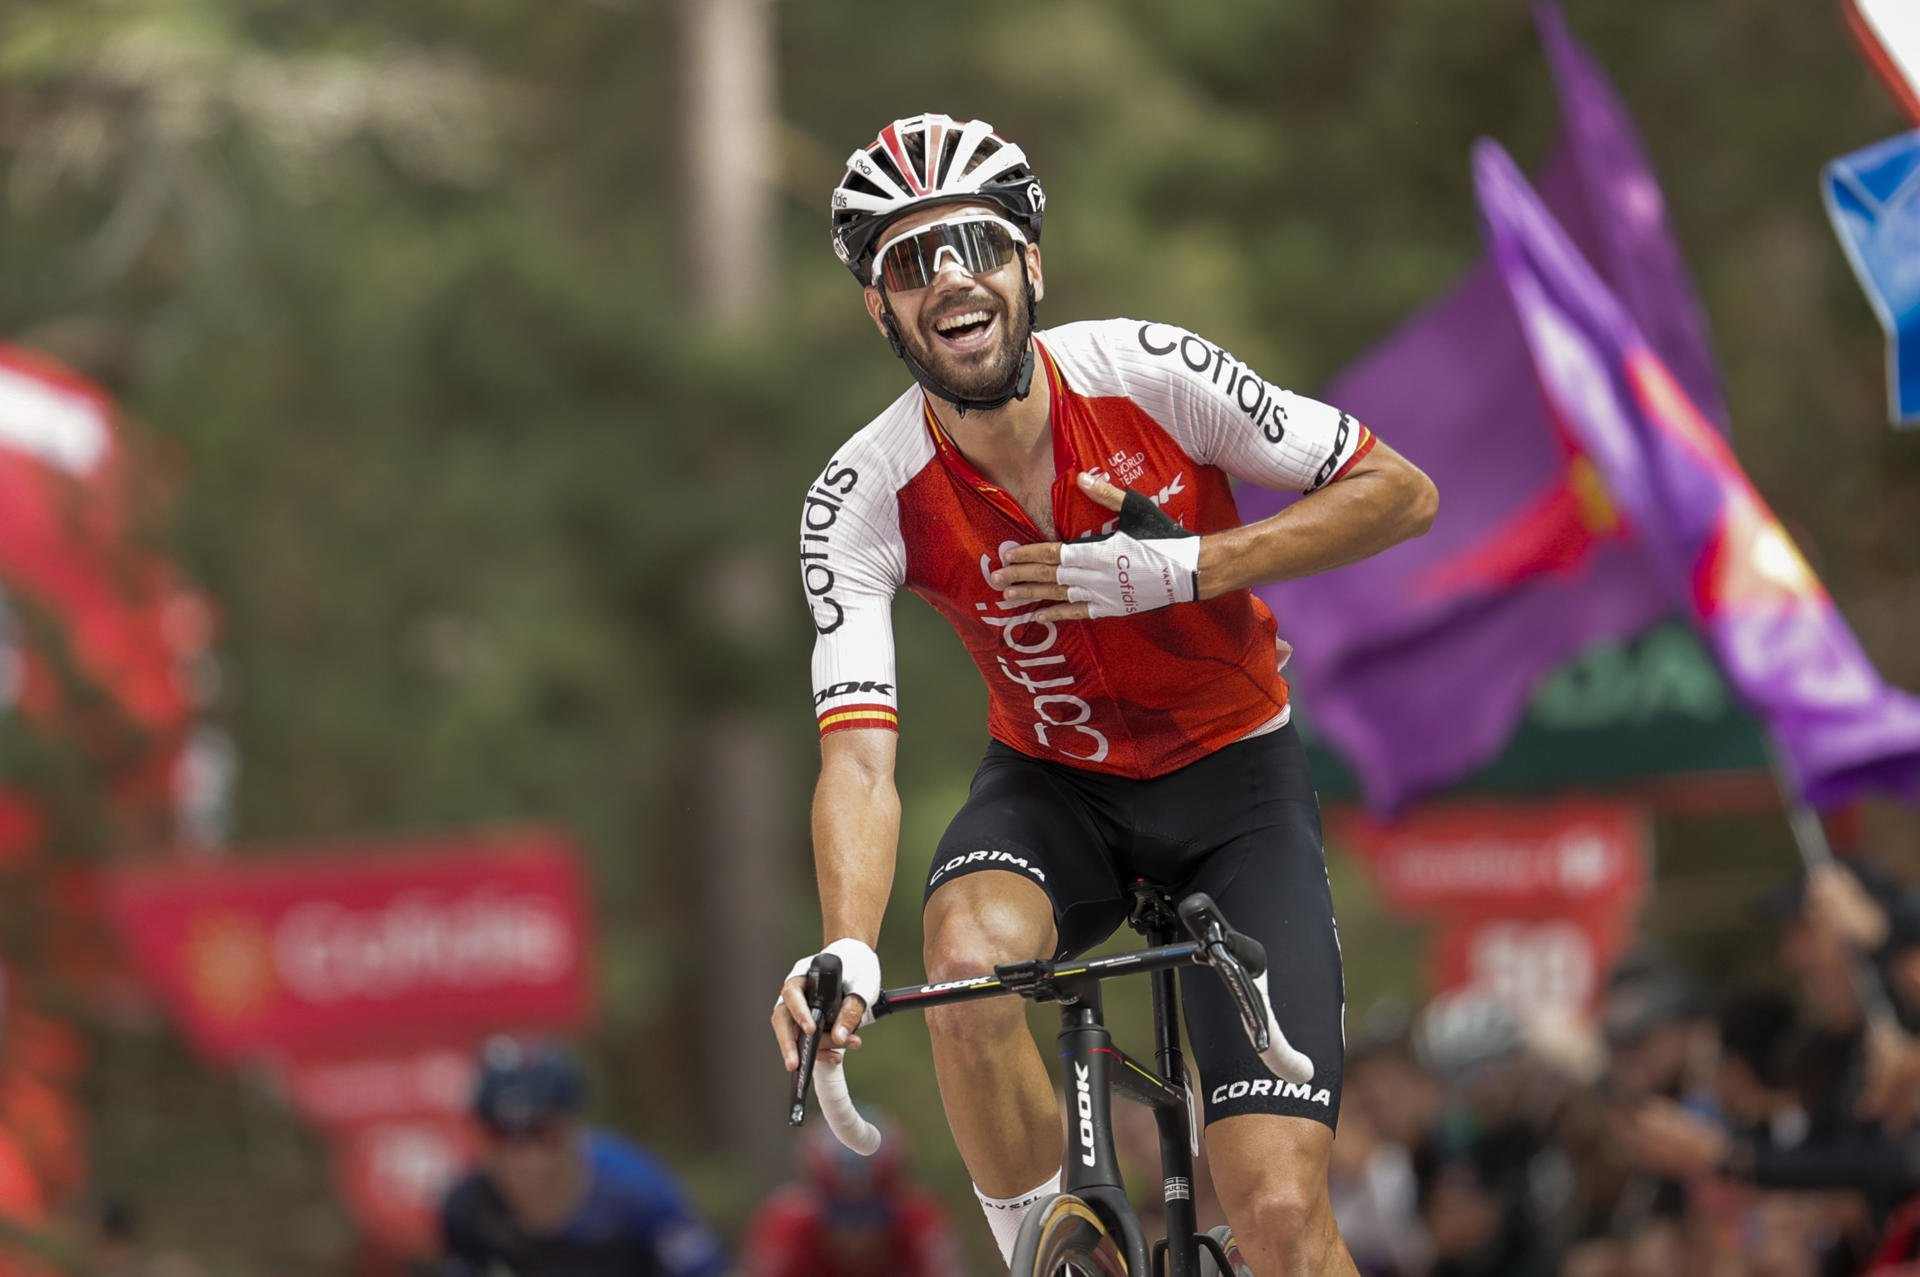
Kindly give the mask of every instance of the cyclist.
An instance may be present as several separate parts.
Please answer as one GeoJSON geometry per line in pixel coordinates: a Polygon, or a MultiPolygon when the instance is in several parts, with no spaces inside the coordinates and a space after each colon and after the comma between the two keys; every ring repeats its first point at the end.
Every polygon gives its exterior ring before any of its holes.
{"type": "MultiPolygon", "coordinates": [[[[1134,877],[1212,894],[1235,925],[1266,944],[1279,1026],[1317,1067],[1307,1086],[1278,1082],[1256,1057],[1218,980],[1181,975],[1215,1181],[1244,1253],[1259,1274],[1353,1273],[1328,1203],[1328,1156],[1339,1099],[1343,1012],[1340,961],[1314,794],[1277,665],[1275,620],[1248,587],[1348,564],[1426,530],[1438,502],[1431,482],[1344,412],[1275,387],[1225,350],[1171,324],[1115,319],[1037,331],[1045,193],[1023,152],[983,123],[927,114],[894,121],[854,155],[832,197],[832,244],[863,289],[868,316],[918,382],[837,452],[804,497],[801,571],[817,634],[812,670],[823,761],[813,803],[813,834],[827,950],[841,957],[851,992],[828,1045],[847,1049],[881,980],[874,946],[893,877],[900,811],[893,781],[898,717],[889,604],[901,586],[921,595],[956,627],[990,688],[989,743],[967,799],[939,844],[924,892],[926,978],[940,982],[1010,961],[1078,953],[1123,922],[1134,877]],[[1275,516],[1241,526],[1228,477],[1309,494],[1275,516]]],[[[1059,1106],[1020,1002],[989,999],[928,1015],[936,1073],[950,1126],[1004,1257],[1028,1208],[1060,1184],[1059,1106]]],[[[771,1020],[789,1070],[810,1019],[802,992],[805,958],[783,986],[771,1020]]]]}
{"type": "Polygon", "coordinates": [[[962,1270],[946,1212],[934,1199],[908,1179],[894,1132],[889,1130],[877,1155],[864,1159],[841,1146],[825,1128],[816,1128],[803,1145],[802,1180],[775,1191],[756,1213],[748,1229],[743,1270],[745,1277],[957,1277],[962,1270]]]}
{"type": "Polygon", "coordinates": [[[484,1047],[472,1108],[486,1140],[480,1165],[448,1191],[441,1213],[446,1256],[441,1272],[448,1277],[719,1277],[727,1268],[717,1240],[692,1211],[669,1171],[613,1133],[586,1128],[580,1118],[586,1095],[584,1077],[572,1056],[557,1046],[496,1037],[484,1047]]]}

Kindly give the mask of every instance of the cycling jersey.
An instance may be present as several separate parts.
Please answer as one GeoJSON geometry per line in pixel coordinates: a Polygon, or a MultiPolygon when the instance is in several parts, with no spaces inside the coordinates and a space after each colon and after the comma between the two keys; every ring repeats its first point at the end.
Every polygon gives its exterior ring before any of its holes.
{"type": "Polygon", "coordinates": [[[442,1206],[442,1228],[447,1254],[442,1277],[642,1277],[718,1277],[728,1269],[717,1239],[694,1214],[670,1173],[630,1143],[597,1130],[588,1134],[589,1188],[571,1220],[553,1233],[530,1233],[521,1227],[490,1178],[479,1170],[467,1176],[449,1192],[442,1206]]]}
{"type": "Polygon", "coordinates": [[[815,1192],[793,1185],[777,1191],[758,1211],[748,1227],[742,1270],[745,1277],[955,1277],[962,1271],[957,1248],[943,1211],[930,1196],[911,1190],[885,1202],[883,1218],[856,1230],[835,1218],[835,1209],[815,1192]]]}
{"type": "Polygon", "coordinates": [[[1145,494],[1184,527],[1204,535],[1240,524],[1228,477],[1283,490],[1312,491],[1342,476],[1374,443],[1366,427],[1328,405],[1275,387],[1222,348],[1174,326],[1120,319],[1072,324],[1035,335],[1049,390],[1055,477],[1050,496],[1057,537],[1046,536],[1008,493],[983,477],[944,433],[918,386],[904,394],[837,453],[806,494],[801,531],[802,577],[817,634],[812,670],[816,713],[821,734],[853,728],[899,726],[890,604],[902,586],[926,599],[959,633],[990,689],[989,734],[1029,756],[1137,779],[1164,775],[1238,739],[1286,722],[1288,692],[1274,660],[1276,629],[1270,610],[1247,590],[1125,617],[1043,624],[1025,618],[1043,603],[1007,603],[985,577],[1014,545],[1111,532],[1116,516],[1078,490],[1074,475],[1088,469],[1145,494]]]}

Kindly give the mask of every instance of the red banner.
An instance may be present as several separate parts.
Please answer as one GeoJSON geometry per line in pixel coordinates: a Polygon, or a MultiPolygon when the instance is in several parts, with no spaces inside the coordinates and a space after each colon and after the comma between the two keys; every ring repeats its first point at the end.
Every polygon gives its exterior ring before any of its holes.
{"type": "Polygon", "coordinates": [[[1337,838],[1363,856],[1387,907],[1396,913],[1440,921],[1431,956],[1430,982],[1437,993],[1472,988],[1528,1016],[1548,1011],[1579,1016],[1592,1008],[1607,971],[1630,940],[1633,915],[1646,885],[1651,836],[1644,810],[1628,804],[1581,800],[1537,803],[1464,802],[1429,806],[1400,821],[1382,822],[1358,815],[1335,815],[1330,822],[1337,838]]]}
{"type": "Polygon", "coordinates": [[[455,1179],[466,1169],[479,1143],[471,1123],[460,1117],[424,1114],[330,1129],[336,1190],[370,1237],[388,1253],[402,1256],[435,1254],[439,1247],[438,1204],[455,1179]]]}
{"type": "Polygon", "coordinates": [[[474,1083],[475,1048],[451,1044],[396,1054],[298,1060],[281,1069],[280,1079],[294,1108],[328,1135],[337,1190],[371,1237],[389,1254],[430,1254],[437,1246],[437,1207],[447,1190],[470,1163],[479,1142],[467,1112],[474,1083]]]}
{"type": "Polygon", "coordinates": [[[554,833],[524,832],[448,842],[364,844],[334,848],[329,854],[241,859],[214,865],[118,871],[106,883],[107,912],[142,975],[155,987],[195,1045],[218,1061],[264,1056],[285,1059],[428,1043],[469,1042],[485,1032],[507,1028],[560,1030],[580,1026],[591,1007],[589,914],[579,863],[568,844],[554,833]]]}

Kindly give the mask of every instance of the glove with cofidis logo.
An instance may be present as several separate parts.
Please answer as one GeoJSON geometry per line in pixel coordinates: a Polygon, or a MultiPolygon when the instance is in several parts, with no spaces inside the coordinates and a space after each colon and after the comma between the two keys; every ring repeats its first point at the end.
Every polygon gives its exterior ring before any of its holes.
{"type": "Polygon", "coordinates": [[[1199,535],[1182,527],[1138,491],[1127,490],[1114,532],[1062,545],[1056,580],[1067,588],[1067,601],[1087,604],[1089,619],[1129,615],[1194,600],[1198,593],[1197,572],[1201,541],[1199,535]]]}

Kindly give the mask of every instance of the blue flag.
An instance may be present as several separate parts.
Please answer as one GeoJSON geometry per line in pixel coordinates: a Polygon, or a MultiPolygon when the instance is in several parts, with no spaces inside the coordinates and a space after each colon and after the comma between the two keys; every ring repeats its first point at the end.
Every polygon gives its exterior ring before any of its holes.
{"type": "Polygon", "coordinates": [[[1844,251],[1888,338],[1889,411],[1893,420],[1904,427],[1920,420],[1920,130],[1887,140],[1829,163],[1822,173],[1823,197],[1844,251]]]}

